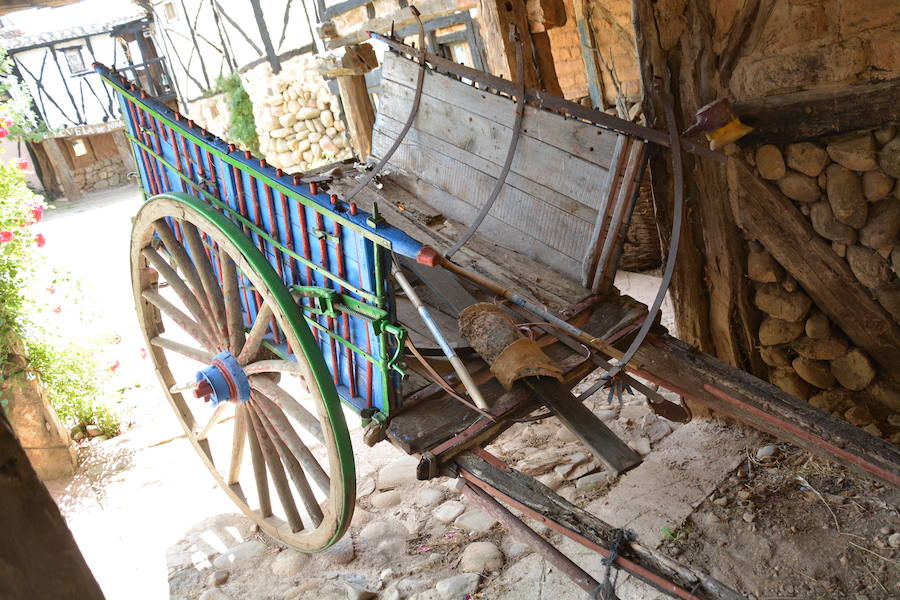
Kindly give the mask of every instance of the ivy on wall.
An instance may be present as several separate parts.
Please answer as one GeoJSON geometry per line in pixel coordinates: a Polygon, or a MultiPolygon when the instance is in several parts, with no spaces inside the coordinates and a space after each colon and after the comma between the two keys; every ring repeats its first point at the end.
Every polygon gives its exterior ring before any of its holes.
{"type": "Polygon", "coordinates": [[[250,98],[243,86],[240,77],[236,72],[230,75],[219,77],[214,87],[209,91],[207,95],[225,94],[230,116],[227,135],[230,141],[251,152],[255,155],[259,156],[259,142],[250,98]]]}

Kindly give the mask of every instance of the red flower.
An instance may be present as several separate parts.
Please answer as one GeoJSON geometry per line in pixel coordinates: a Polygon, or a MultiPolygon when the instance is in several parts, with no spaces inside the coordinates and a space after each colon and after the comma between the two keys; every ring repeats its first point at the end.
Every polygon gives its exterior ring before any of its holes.
{"type": "Polygon", "coordinates": [[[111,365],[110,365],[109,369],[111,372],[115,372],[120,366],[120,362],[121,361],[117,360],[111,365]]]}
{"type": "Polygon", "coordinates": [[[141,347],[140,350],[141,359],[146,359],[148,355],[146,348],[141,347]]]}
{"type": "Polygon", "coordinates": [[[18,157],[16,163],[17,167],[21,170],[27,170],[29,167],[29,161],[23,157],[18,157]]]}
{"type": "Polygon", "coordinates": [[[58,314],[62,311],[62,307],[59,305],[56,306],[56,307],[52,309],[53,312],[58,314]]]}
{"type": "Polygon", "coordinates": [[[4,138],[8,136],[9,135],[9,131],[4,127],[0,127],[0,138],[4,138]]]}
{"type": "Polygon", "coordinates": [[[8,118],[6,119],[5,120],[5,124],[7,128],[12,127],[13,125],[13,120],[8,118]]]}
{"type": "Polygon", "coordinates": [[[39,248],[44,246],[46,242],[44,235],[40,233],[38,233],[35,237],[35,242],[37,246],[39,248]]]}
{"type": "Polygon", "coordinates": [[[0,243],[4,243],[9,242],[13,239],[13,234],[12,232],[7,230],[2,230],[4,231],[0,231],[0,243]]]}
{"type": "Polygon", "coordinates": [[[46,288],[46,291],[50,294],[55,294],[56,291],[55,286],[51,285],[46,288]]]}
{"type": "Polygon", "coordinates": [[[41,221],[44,210],[44,205],[33,206],[31,213],[32,223],[36,223],[41,221]]]}

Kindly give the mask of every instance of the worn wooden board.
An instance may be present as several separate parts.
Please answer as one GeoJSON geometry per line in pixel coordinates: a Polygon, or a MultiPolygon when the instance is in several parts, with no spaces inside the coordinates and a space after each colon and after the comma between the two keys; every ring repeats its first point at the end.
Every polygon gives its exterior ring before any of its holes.
{"type": "MultiPolygon", "coordinates": [[[[526,110],[521,135],[505,185],[479,231],[492,241],[517,251],[572,278],[580,276],[581,264],[600,200],[609,181],[608,170],[617,135],[588,124],[529,106],[526,110]]],[[[474,87],[449,77],[429,71],[426,75],[420,107],[412,127],[390,163],[402,173],[403,185],[447,216],[464,224],[471,223],[491,193],[506,157],[515,116],[513,100],[474,87]]],[[[399,55],[387,54],[383,64],[382,96],[375,128],[373,154],[382,156],[394,142],[407,117],[414,94],[417,65],[399,55]]]]}

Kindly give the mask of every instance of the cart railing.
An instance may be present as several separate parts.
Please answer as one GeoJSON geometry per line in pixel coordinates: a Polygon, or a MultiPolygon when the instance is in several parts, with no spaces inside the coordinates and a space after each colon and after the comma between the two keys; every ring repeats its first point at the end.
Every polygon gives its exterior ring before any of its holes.
{"type": "MultiPolygon", "coordinates": [[[[298,175],[290,176],[211,134],[154,99],[118,73],[98,64],[94,68],[118,95],[127,137],[131,141],[144,198],[168,192],[185,192],[202,199],[238,225],[273,266],[286,287],[292,291],[320,347],[342,400],[367,418],[385,419],[394,403],[405,333],[395,317],[389,290],[390,252],[428,263],[432,258],[429,249],[379,217],[342,201],[298,175]]],[[[252,323],[261,304],[246,280],[241,294],[246,325],[252,323]]],[[[290,357],[292,352],[275,326],[265,343],[277,356],[290,357]]],[[[177,237],[180,233],[176,222],[169,223],[177,237]]]]}

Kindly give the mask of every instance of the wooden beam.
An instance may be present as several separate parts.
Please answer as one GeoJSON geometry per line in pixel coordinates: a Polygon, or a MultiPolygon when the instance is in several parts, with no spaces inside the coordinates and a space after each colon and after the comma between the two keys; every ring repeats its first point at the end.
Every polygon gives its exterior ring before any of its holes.
{"type": "Polygon", "coordinates": [[[525,82],[528,87],[541,88],[534,62],[532,59],[533,51],[527,12],[524,0],[479,0],[479,17],[478,22],[484,44],[487,71],[508,80],[513,80],[517,71],[515,44],[510,35],[511,25],[515,27],[522,42],[522,53],[525,64],[525,82]]]}
{"type": "Polygon", "coordinates": [[[774,187],[758,178],[742,160],[732,156],[728,163],[728,178],[732,210],[739,225],[749,236],[759,241],[783,268],[794,277],[819,308],[837,324],[855,344],[867,352],[887,373],[896,375],[897,366],[900,362],[900,329],[889,314],[872,298],[870,292],[856,279],[846,261],[833,252],[829,243],[819,236],[791,200],[774,187]]]}
{"type": "Polygon", "coordinates": [[[124,130],[120,129],[111,133],[120,157],[126,169],[130,171],[136,171],[137,169],[135,158],[131,145],[125,137],[124,130]]]}
{"type": "Polygon", "coordinates": [[[600,110],[605,110],[606,106],[604,97],[602,72],[599,65],[598,56],[599,52],[593,28],[585,8],[585,0],[573,0],[575,20],[579,37],[582,57],[586,74],[589,93],[593,107],[600,110]]]}
{"type": "Polygon", "coordinates": [[[70,167],[63,154],[62,148],[60,146],[64,141],[59,138],[51,138],[43,141],[42,144],[46,151],[56,177],[63,190],[66,199],[71,202],[80,200],[81,196],[81,191],[75,183],[74,176],[70,167]]]}
{"type": "Polygon", "coordinates": [[[356,154],[360,160],[364,160],[371,154],[373,129],[375,121],[375,111],[369,96],[364,74],[340,76],[336,78],[338,82],[342,104],[346,117],[352,145],[356,154]]]}
{"type": "Polygon", "coordinates": [[[862,84],[835,90],[816,90],[777,95],[735,103],[732,108],[742,121],[756,129],[741,140],[741,145],[773,142],[784,143],[809,139],[877,126],[894,121],[900,120],[900,78],[883,82],[862,84]]]}
{"type": "MultiPolygon", "coordinates": [[[[681,395],[687,400],[695,402],[819,455],[842,464],[859,473],[873,477],[895,487],[900,486],[900,448],[872,435],[797,398],[760,379],[695,350],[683,342],[667,335],[651,335],[634,356],[641,366],[634,373],[681,395]]],[[[793,251],[799,254],[796,249],[805,247],[799,240],[793,251]]]]}

